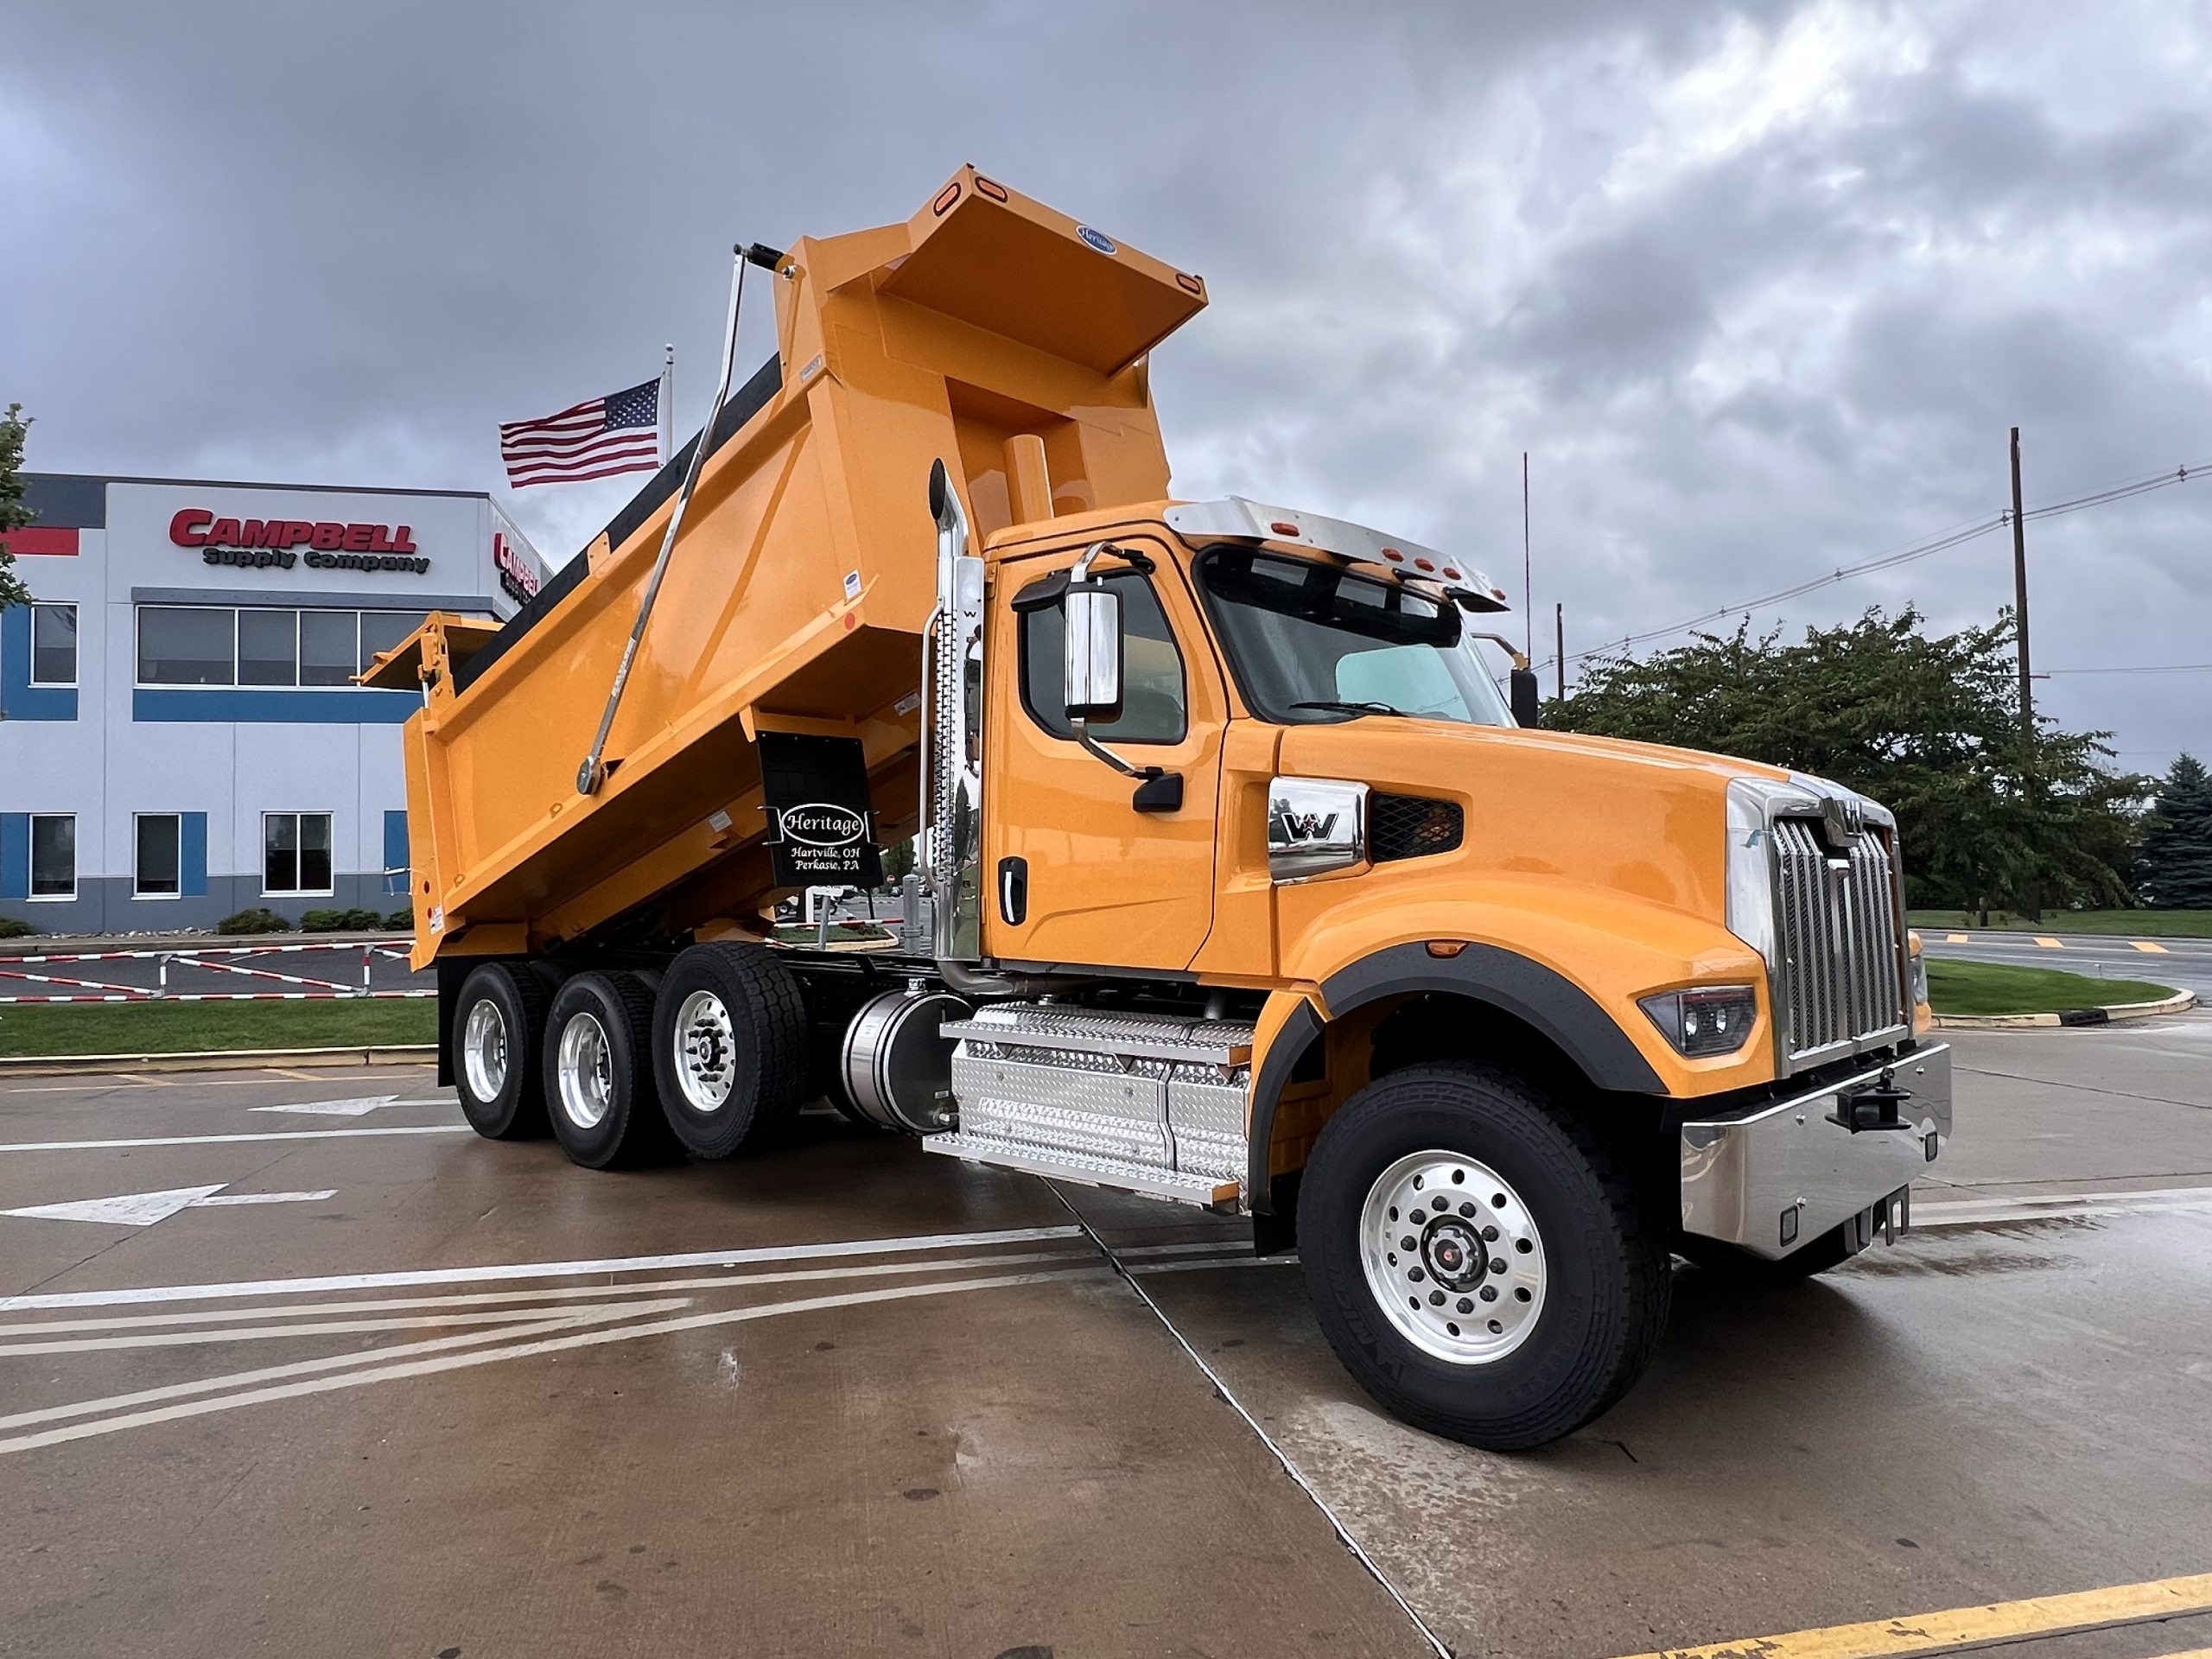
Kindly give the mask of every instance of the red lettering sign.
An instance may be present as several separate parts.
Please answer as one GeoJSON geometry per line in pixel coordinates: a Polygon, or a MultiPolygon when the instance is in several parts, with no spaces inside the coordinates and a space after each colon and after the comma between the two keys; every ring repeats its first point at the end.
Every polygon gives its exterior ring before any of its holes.
{"type": "Polygon", "coordinates": [[[213,514],[202,509],[188,508],[178,512],[173,518],[170,527],[170,539],[177,545],[191,548],[207,545],[206,526],[213,521],[213,514]]]}
{"type": "Polygon", "coordinates": [[[205,508],[188,507],[175,513],[169,526],[169,539],[179,547],[206,550],[227,548],[281,550],[308,546],[318,551],[417,556],[410,525],[321,521],[219,518],[205,508]]]}

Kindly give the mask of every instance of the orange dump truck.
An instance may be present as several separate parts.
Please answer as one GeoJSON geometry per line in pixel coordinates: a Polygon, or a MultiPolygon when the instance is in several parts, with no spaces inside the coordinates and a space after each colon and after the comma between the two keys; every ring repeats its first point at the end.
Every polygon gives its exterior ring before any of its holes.
{"type": "Polygon", "coordinates": [[[1929,1027],[1890,814],[1831,783],[1719,757],[1533,730],[1525,662],[1503,696],[1484,646],[1504,595],[1460,556],[1313,513],[1243,499],[1176,500],[1151,398],[1147,353],[1207,302],[1200,281],[966,168],[907,222],[746,255],[776,300],[777,352],[653,482],[504,627],[437,616],[368,677],[423,692],[405,734],[418,965],[437,969],[442,1072],[485,1136],[553,1132],[575,1162],[595,1169],[676,1147],[700,1159],[760,1149],[817,1098],[949,1156],[1250,1216],[1259,1249],[1299,1249],[1317,1318],[1346,1367],[1388,1408],[1425,1428],[1494,1448],[1533,1446],[1568,1433],[1621,1396],[1655,1348],[1676,1253],[1715,1270],[1789,1278],[1834,1266],[1905,1220],[1905,1192],[1951,1133],[1949,1056],[1929,1027]],[[879,881],[879,849],[918,834],[934,948],[837,953],[779,942],[774,906],[807,885],[879,881]]]}

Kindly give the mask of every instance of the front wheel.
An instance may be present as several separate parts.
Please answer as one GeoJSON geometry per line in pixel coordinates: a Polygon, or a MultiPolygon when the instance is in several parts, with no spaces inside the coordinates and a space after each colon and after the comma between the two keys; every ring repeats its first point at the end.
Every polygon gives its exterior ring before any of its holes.
{"type": "Polygon", "coordinates": [[[1524,1079],[1471,1062],[1420,1065],[1387,1076],[1358,1092],[1322,1129],[1300,1186],[1300,1238],[1309,1294],[1323,1331],[1346,1369],[1384,1408],[1418,1427],[1489,1450],[1525,1450],[1568,1434],[1617,1402],[1647,1365],[1666,1320],[1670,1284],[1666,1241],[1626,1168],[1589,1128],[1559,1112],[1524,1079]]]}

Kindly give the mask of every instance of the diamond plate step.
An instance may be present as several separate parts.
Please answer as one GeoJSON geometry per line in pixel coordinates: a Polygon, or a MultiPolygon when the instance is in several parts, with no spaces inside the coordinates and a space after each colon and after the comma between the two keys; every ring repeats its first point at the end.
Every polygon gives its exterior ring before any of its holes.
{"type": "Polygon", "coordinates": [[[958,1132],[922,1137],[925,1150],[1050,1178],[1066,1179],[1090,1185],[1117,1188],[1201,1206],[1220,1207],[1236,1205],[1241,1195],[1241,1183],[1130,1164],[1068,1152],[1049,1151],[958,1132]]]}

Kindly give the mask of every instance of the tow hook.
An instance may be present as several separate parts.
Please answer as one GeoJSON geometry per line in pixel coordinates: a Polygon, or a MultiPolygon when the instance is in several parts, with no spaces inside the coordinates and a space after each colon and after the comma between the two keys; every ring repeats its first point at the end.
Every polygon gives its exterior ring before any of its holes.
{"type": "Polygon", "coordinates": [[[1902,1117],[1900,1108],[1913,1097],[1912,1092],[1896,1084],[1893,1068],[1885,1067],[1874,1083],[1837,1096],[1837,1109],[1827,1118],[1854,1134],[1868,1131],[1911,1131],[1915,1126],[1902,1117]]]}

